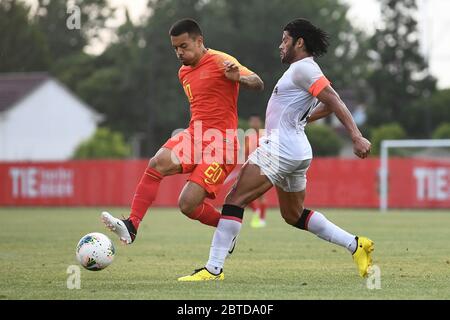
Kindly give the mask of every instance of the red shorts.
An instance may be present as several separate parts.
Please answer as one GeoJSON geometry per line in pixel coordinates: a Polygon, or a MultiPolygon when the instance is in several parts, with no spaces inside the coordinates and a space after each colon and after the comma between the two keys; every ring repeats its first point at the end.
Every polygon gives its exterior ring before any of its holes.
{"type": "Polygon", "coordinates": [[[187,180],[196,183],[206,190],[208,194],[207,198],[215,199],[226,178],[233,170],[237,165],[238,147],[237,140],[233,141],[229,141],[225,139],[220,139],[223,141],[209,141],[205,142],[199,141],[195,141],[190,131],[186,129],[173,137],[166,142],[163,147],[171,150],[181,164],[183,173],[191,173],[187,180]]]}

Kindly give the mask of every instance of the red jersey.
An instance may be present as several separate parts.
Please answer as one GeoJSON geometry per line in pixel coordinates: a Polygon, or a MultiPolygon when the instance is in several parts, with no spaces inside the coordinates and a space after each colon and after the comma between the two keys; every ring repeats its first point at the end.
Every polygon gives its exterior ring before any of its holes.
{"type": "Polygon", "coordinates": [[[191,118],[189,127],[189,131],[193,133],[195,121],[202,121],[203,132],[208,129],[214,128],[219,130],[224,134],[227,129],[237,129],[238,120],[237,109],[237,105],[239,89],[239,83],[226,78],[224,71],[225,69],[224,62],[229,61],[238,65],[242,76],[246,76],[254,73],[242,65],[233,57],[220,51],[208,49],[207,53],[202,57],[197,66],[193,67],[189,66],[182,66],[179,71],[179,79],[182,85],[190,103],[191,118]]]}

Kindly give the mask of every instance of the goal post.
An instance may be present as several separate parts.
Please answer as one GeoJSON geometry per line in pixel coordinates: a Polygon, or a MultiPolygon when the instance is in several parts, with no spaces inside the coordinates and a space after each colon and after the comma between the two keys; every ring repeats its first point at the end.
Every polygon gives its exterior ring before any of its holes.
{"type": "Polygon", "coordinates": [[[389,203],[388,194],[388,187],[389,165],[388,156],[389,158],[389,148],[410,148],[433,147],[450,147],[450,139],[438,139],[436,140],[383,140],[381,144],[381,155],[380,178],[380,202],[379,206],[381,211],[383,212],[387,211],[389,203]]]}

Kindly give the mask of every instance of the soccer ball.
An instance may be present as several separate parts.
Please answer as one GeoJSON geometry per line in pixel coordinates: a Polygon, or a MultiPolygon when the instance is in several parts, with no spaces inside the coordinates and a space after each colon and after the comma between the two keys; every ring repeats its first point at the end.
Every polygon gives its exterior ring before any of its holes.
{"type": "Polygon", "coordinates": [[[110,239],[106,235],[99,233],[94,232],[86,235],[81,238],[76,248],[76,257],[79,262],[82,266],[88,270],[94,271],[98,271],[103,269],[112,263],[115,254],[115,250],[114,245],[110,239]]]}

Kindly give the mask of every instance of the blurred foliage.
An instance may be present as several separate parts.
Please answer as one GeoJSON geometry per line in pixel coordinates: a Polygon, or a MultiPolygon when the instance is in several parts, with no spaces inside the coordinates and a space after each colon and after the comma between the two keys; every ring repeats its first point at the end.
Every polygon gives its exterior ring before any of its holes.
{"type": "Polygon", "coordinates": [[[73,54],[66,56],[66,58],[60,60],[52,65],[52,71],[58,78],[62,82],[78,94],[77,86],[93,73],[100,67],[97,62],[99,58],[94,56],[89,55],[83,52],[78,52],[73,54]]]}
{"type": "Polygon", "coordinates": [[[30,8],[26,5],[16,0],[0,0],[0,72],[38,71],[47,70],[50,66],[50,58],[48,45],[46,35],[40,30],[38,26],[33,20],[29,19],[30,12],[30,8]]]}
{"type": "Polygon", "coordinates": [[[239,118],[238,121],[238,128],[243,129],[241,130],[246,131],[251,128],[250,127],[249,123],[247,119],[239,118]]]}
{"type": "Polygon", "coordinates": [[[123,135],[118,132],[114,132],[105,127],[100,127],[91,138],[79,145],[76,150],[73,157],[75,159],[100,159],[113,158],[120,159],[129,157],[131,154],[131,148],[124,141],[123,135]]]}
{"type": "Polygon", "coordinates": [[[82,51],[88,42],[98,37],[101,29],[105,27],[106,20],[114,16],[114,9],[108,5],[108,0],[74,0],[70,2],[58,0],[38,0],[38,9],[35,18],[37,24],[42,32],[47,35],[47,41],[50,51],[50,56],[53,62],[82,51]],[[80,30],[67,28],[67,21],[74,21],[68,17],[74,17],[79,14],[80,22],[80,30]],[[73,8],[79,8],[79,11],[68,10],[73,8]]]}
{"type": "MultiPolygon", "coordinates": [[[[114,9],[110,7],[107,0],[74,0],[70,2],[58,0],[38,0],[36,9],[32,11],[27,3],[22,0],[0,0],[0,72],[53,71],[55,66],[63,59],[71,59],[71,56],[80,54],[89,42],[98,38],[101,31],[105,26],[107,19],[113,17],[114,9]],[[80,29],[68,29],[67,21],[73,12],[69,8],[76,7],[80,9],[80,29]]],[[[69,64],[64,61],[65,66],[69,64]]]]}
{"type": "Polygon", "coordinates": [[[430,74],[425,61],[419,51],[419,34],[415,17],[417,8],[415,0],[381,0],[382,14],[384,24],[383,28],[378,29],[370,41],[369,55],[373,61],[372,66],[374,68],[368,79],[374,98],[369,108],[368,117],[369,125],[373,128],[389,122],[397,122],[407,130],[409,135],[413,135],[417,127],[423,127],[429,136],[431,132],[430,124],[425,121],[423,117],[407,116],[415,101],[422,99],[428,99],[435,90],[436,81],[430,74]]]}
{"type": "Polygon", "coordinates": [[[435,92],[435,81],[429,74],[426,63],[419,53],[415,0],[381,0],[383,12],[384,26],[371,37],[354,28],[346,17],[348,7],[337,0],[246,0],[148,0],[148,8],[151,14],[141,25],[134,25],[128,16],[123,25],[114,30],[112,41],[101,55],[95,56],[85,53],[86,46],[99,37],[115,11],[107,0],[75,0],[71,1],[39,0],[37,9],[32,13],[23,0],[0,0],[0,72],[23,71],[49,71],[83,100],[105,116],[105,126],[124,135],[126,140],[144,136],[142,143],[143,156],[151,156],[170,136],[174,129],[188,127],[190,114],[188,103],[177,76],[180,65],[171,46],[168,30],[176,20],[187,17],[195,18],[203,29],[206,46],[234,55],[240,62],[260,75],[265,82],[265,92],[259,93],[242,90],[239,99],[239,118],[246,119],[252,114],[258,114],[264,119],[266,106],[276,82],[286,69],[280,62],[279,49],[283,27],[294,18],[305,17],[329,33],[331,40],[328,54],[318,59],[323,71],[338,91],[350,89],[359,102],[369,104],[368,124],[360,130],[367,132],[385,123],[396,122],[404,128],[410,137],[430,137],[432,130],[444,122],[450,122],[450,90],[435,92]],[[65,24],[69,16],[67,3],[79,6],[81,10],[81,30],[69,30],[65,24]]]}
{"type": "Polygon", "coordinates": [[[442,123],[439,127],[434,130],[432,137],[434,139],[450,139],[450,123],[446,122],[448,123],[442,123]]]}
{"type": "Polygon", "coordinates": [[[141,132],[146,132],[151,112],[147,106],[147,100],[151,98],[148,87],[151,75],[144,70],[146,64],[142,63],[144,52],[140,47],[142,43],[141,29],[134,26],[127,15],[127,21],[116,31],[117,40],[107,48],[102,55],[94,57],[81,53],[69,56],[55,65],[54,72],[65,84],[71,88],[85,101],[107,117],[104,125],[124,134],[127,139],[141,132]]]}
{"type": "Polygon", "coordinates": [[[442,124],[450,122],[450,89],[440,90],[435,92],[429,97],[412,102],[404,116],[405,120],[405,129],[410,133],[409,136],[415,138],[429,138],[433,135],[429,133],[442,124]]]}
{"type": "Polygon", "coordinates": [[[312,147],[314,156],[338,156],[342,147],[343,147],[344,143],[343,141],[330,126],[323,124],[313,124],[306,126],[306,130],[305,130],[309,141],[312,147]]]}
{"type": "Polygon", "coordinates": [[[149,79],[148,90],[150,97],[146,101],[151,116],[148,123],[148,136],[152,138],[149,148],[161,145],[167,138],[173,128],[187,127],[189,118],[189,106],[177,77],[179,64],[171,47],[168,31],[170,27],[176,20],[186,17],[191,17],[197,20],[203,29],[206,47],[226,52],[236,57],[241,63],[260,75],[265,82],[266,90],[260,94],[242,89],[239,99],[239,116],[245,119],[252,114],[258,114],[264,119],[266,105],[276,82],[286,69],[280,62],[278,47],[281,41],[283,27],[291,20],[300,16],[310,19],[331,34],[331,44],[329,54],[319,60],[324,71],[337,88],[353,87],[357,90],[363,87],[364,82],[353,81],[356,77],[364,79],[367,64],[360,44],[364,42],[363,35],[352,27],[345,17],[348,8],[335,0],[311,0],[307,1],[285,0],[259,1],[217,0],[204,1],[200,0],[161,0],[151,1],[149,5],[154,13],[143,28],[145,44],[143,59],[141,63],[142,71],[152,75],[149,79]]]}
{"type": "MultiPolygon", "coordinates": [[[[400,124],[396,123],[390,123],[379,127],[372,130],[371,140],[372,146],[371,151],[371,155],[376,156],[380,155],[381,147],[381,142],[384,140],[389,140],[406,139],[406,133],[400,124]]],[[[394,155],[396,154],[399,155],[398,151],[394,150],[390,153],[394,155]]]]}

